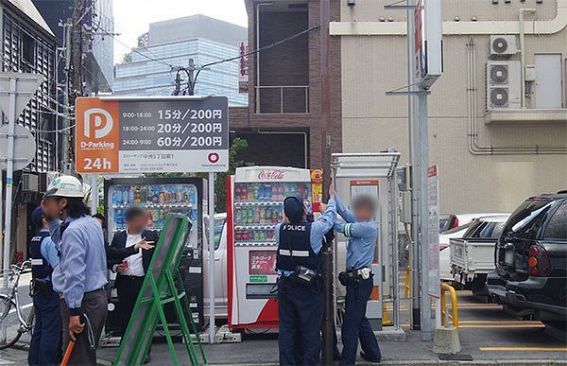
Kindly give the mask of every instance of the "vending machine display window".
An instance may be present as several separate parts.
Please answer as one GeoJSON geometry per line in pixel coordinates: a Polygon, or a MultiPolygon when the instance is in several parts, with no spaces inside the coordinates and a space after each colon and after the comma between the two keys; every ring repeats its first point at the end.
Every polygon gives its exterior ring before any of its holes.
{"type": "Polygon", "coordinates": [[[312,211],[312,189],[311,172],[306,169],[279,167],[245,167],[236,169],[235,175],[229,178],[227,201],[228,245],[228,260],[229,326],[233,329],[262,328],[278,328],[277,304],[274,299],[277,295],[277,285],[276,258],[277,254],[276,225],[284,221],[283,202],[286,197],[295,196],[304,202],[307,211],[312,211]]]}

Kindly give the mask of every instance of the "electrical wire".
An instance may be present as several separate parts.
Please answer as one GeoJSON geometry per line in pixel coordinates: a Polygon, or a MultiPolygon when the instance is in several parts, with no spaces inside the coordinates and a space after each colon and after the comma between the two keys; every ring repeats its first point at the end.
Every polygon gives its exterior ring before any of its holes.
{"type": "MultiPolygon", "coordinates": [[[[100,32],[101,32],[111,37],[116,41],[121,44],[129,50],[151,61],[157,62],[167,66],[171,68],[172,69],[176,68],[175,66],[171,64],[156,58],[153,58],[141,52],[136,48],[132,48],[128,45],[119,39],[117,37],[115,34],[109,32],[102,28],[100,28],[100,32]]],[[[153,54],[151,51],[146,49],[148,52],[153,54]]]]}
{"type": "MultiPolygon", "coordinates": [[[[198,68],[193,81],[189,80],[187,82],[187,86],[183,92],[189,89],[194,91],[196,85],[197,79],[201,71],[206,68],[212,66],[224,63],[233,61],[256,54],[261,52],[275,47],[295,39],[301,36],[309,33],[322,27],[320,25],[316,25],[285,38],[265,46],[256,49],[240,55],[216,61],[210,63],[204,64],[198,68]]],[[[177,72],[182,71],[188,72],[190,70],[186,67],[182,67],[178,66],[176,67],[172,67],[172,71],[177,70],[177,72]]]]}

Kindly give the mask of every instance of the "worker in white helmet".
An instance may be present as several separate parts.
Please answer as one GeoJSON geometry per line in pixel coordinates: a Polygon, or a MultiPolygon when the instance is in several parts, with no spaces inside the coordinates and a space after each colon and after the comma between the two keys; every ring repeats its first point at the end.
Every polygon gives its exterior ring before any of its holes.
{"type": "Polygon", "coordinates": [[[63,349],[66,349],[70,339],[76,342],[69,363],[71,365],[96,365],[96,350],[106,318],[107,310],[107,297],[105,289],[107,282],[107,263],[102,229],[98,222],[90,216],[90,209],[83,201],[84,196],[82,183],[74,176],[62,176],[53,180],[43,198],[42,207],[47,218],[52,239],[60,249],[60,265],[55,268],[52,277],[53,287],[56,292],[62,294],[61,311],[63,326],[63,349]]]}

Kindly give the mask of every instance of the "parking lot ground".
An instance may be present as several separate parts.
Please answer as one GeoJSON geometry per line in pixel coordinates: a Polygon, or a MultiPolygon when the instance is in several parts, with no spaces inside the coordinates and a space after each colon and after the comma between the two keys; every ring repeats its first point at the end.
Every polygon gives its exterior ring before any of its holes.
{"type": "MultiPolygon", "coordinates": [[[[567,364],[567,344],[565,340],[558,340],[547,334],[544,326],[540,321],[518,320],[504,313],[501,305],[486,303],[486,298],[473,296],[470,291],[458,291],[459,298],[460,336],[462,348],[460,355],[470,356],[473,361],[464,363],[470,365],[504,364],[515,365],[544,365],[567,364]]],[[[278,359],[277,336],[272,334],[260,335],[247,334],[241,343],[206,345],[205,350],[210,364],[276,364],[278,359]]],[[[409,330],[409,316],[410,304],[408,299],[402,302],[402,323],[407,335],[406,341],[380,341],[383,354],[383,365],[411,365],[456,364],[456,361],[441,361],[438,356],[431,351],[432,343],[422,341],[420,333],[409,330]]],[[[152,347],[152,365],[167,365],[170,361],[165,344],[157,344],[152,347]]],[[[103,349],[98,353],[101,360],[111,361],[118,349],[103,349]]],[[[180,356],[185,350],[180,343],[177,347],[180,356]]]]}
{"type": "MultiPolygon", "coordinates": [[[[459,291],[460,336],[462,348],[460,356],[470,356],[473,361],[443,361],[431,351],[432,343],[422,341],[420,333],[409,330],[409,300],[402,301],[402,324],[407,334],[406,341],[381,341],[380,345],[383,353],[383,365],[455,365],[460,363],[468,365],[567,365],[567,341],[554,338],[546,333],[545,326],[537,321],[515,319],[503,312],[501,305],[487,303],[485,298],[473,296],[469,291],[459,291]]],[[[273,334],[256,335],[246,334],[241,343],[204,345],[209,364],[225,364],[240,365],[263,364],[276,364],[278,359],[277,336],[273,334]]],[[[166,343],[157,343],[152,346],[152,357],[150,365],[172,365],[166,343]]],[[[0,351],[0,364],[25,364],[27,353],[21,350],[0,351]]],[[[103,348],[98,351],[99,364],[110,365],[117,353],[118,348],[103,348]]],[[[176,347],[181,364],[188,364],[188,360],[184,355],[185,347],[179,342],[176,347]]]]}

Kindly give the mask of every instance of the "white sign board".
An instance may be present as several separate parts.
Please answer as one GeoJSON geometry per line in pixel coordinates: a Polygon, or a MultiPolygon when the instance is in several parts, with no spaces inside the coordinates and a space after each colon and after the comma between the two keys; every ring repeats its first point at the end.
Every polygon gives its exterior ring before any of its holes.
{"type": "Polygon", "coordinates": [[[247,42],[239,42],[239,57],[240,55],[239,64],[239,72],[238,81],[239,93],[248,93],[248,68],[249,56],[248,58],[249,47],[247,42]]]}
{"type": "Polygon", "coordinates": [[[435,165],[428,169],[428,205],[429,209],[428,222],[428,244],[429,256],[428,277],[429,285],[428,294],[433,297],[440,298],[440,286],[439,263],[439,195],[438,172],[438,167],[435,165]]]}
{"type": "Polygon", "coordinates": [[[430,87],[443,72],[442,26],[441,0],[418,0],[414,11],[415,41],[415,73],[414,77],[415,81],[425,87],[430,87]]]}

